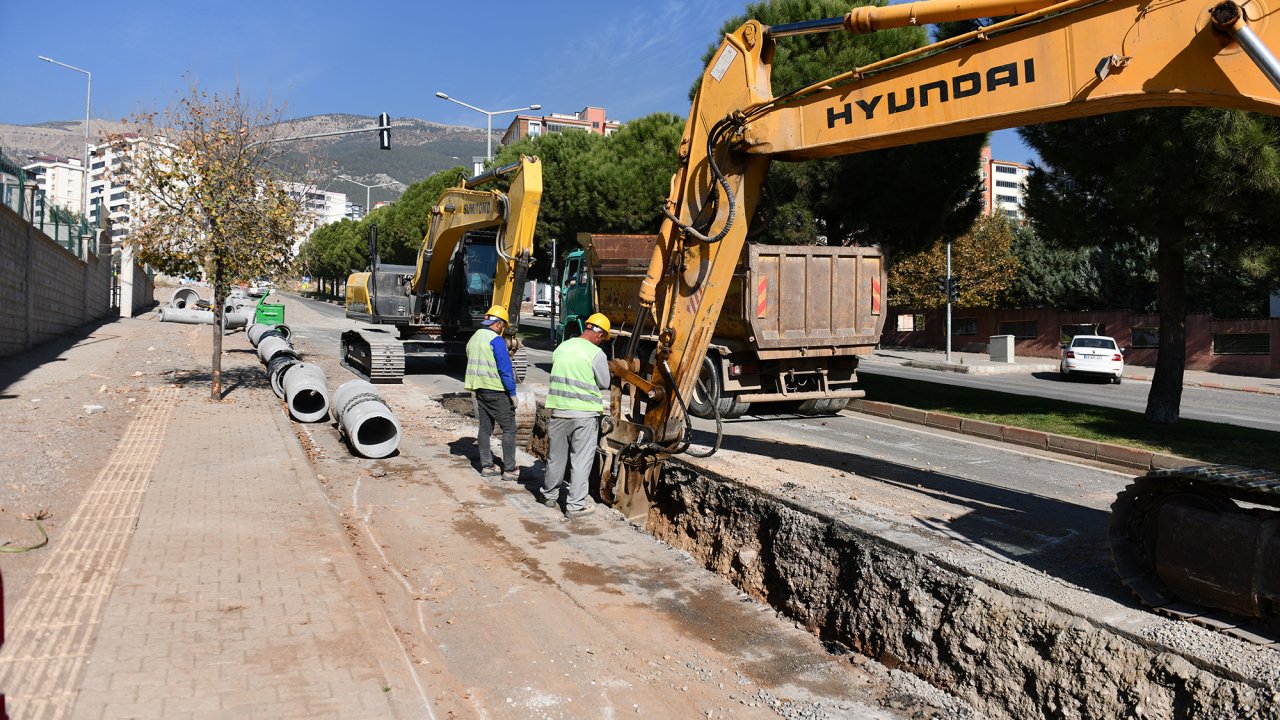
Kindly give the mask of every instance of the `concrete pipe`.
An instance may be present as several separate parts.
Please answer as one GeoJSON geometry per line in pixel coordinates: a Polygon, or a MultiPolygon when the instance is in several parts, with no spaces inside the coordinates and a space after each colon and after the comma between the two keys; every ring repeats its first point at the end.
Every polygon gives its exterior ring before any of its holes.
{"type": "Polygon", "coordinates": [[[232,312],[223,314],[223,331],[232,330],[243,328],[247,326],[250,319],[250,315],[240,312],[232,312]]]}
{"type": "Polygon", "coordinates": [[[264,338],[273,334],[278,337],[288,340],[287,335],[275,332],[275,327],[259,323],[251,323],[247,329],[246,334],[252,345],[256,348],[264,338]]]}
{"type": "Polygon", "coordinates": [[[194,308],[200,299],[198,292],[194,288],[186,287],[182,287],[176,290],[171,300],[171,307],[178,309],[190,308],[194,308]]]}
{"type": "Polygon", "coordinates": [[[317,422],[325,419],[329,410],[329,399],[324,371],[320,366],[308,363],[299,363],[291,367],[281,380],[285,394],[285,398],[291,416],[299,422],[317,422]]]}
{"type": "Polygon", "coordinates": [[[338,422],[340,431],[354,452],[364,457],[374,459],[387,457],[396,451],[400,440],[401,425],[385,401],[372,384],[363,380],[355,379],[345,383],[336,390],[332,399],[334,419],[338,422]]]}
{"type": "Polygon", "coordinates": [[[290,368],[302,362],[293,352],[284,352],[276,354],[267,364],[266,371],[273,391],[279,398],[284,399],[285,394],[282,383],[283,378],[290,368]]]}
{"type": "Polygon", "coordinates": [[[179,308],[160,308],[158,315],[161,322],[172,322],[188,324],[208,324],[212,325],[214,322],[214,313],[211,311],[188,309],[180,309],[179,308]]]}
{"type": "Polygon", "coordinates": [[[287,341],[291,341],[292,331],[290,327],[282,323],[274,326],[273,330],[277,332],[287,341]]]}
{"type": "Polygon", "coordinates": [[[300,356],[287,341],[282,338],[274,336],[267,336],[262,339],[257,348],[257,352],[258,356],[264,365],[269,363],[277,354],[286,353],[295,358],[300,358],[300,356]]]}

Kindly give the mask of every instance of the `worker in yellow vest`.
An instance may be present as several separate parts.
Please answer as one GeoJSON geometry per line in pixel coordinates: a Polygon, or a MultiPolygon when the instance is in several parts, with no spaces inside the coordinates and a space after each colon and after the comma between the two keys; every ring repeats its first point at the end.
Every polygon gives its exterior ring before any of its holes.
{"type": "Polygon", "coordinates": [[[570,476],[564,507],[565,518],[572,519],[594,512],[594,504],[587,498],[589,479],[599,438],[599,423],[606,406],[606,392],[611,382],[606,356],[599,346],[610,337],[611,323],[605,315],[596,312],[587,319],[582,334],[563,343],[555,350],[546,407],[551,411],[548,430],[549,448],[544,481],[539,500],[546,507],[556,507],[563,483],[567,459],[570,469],[570,476]]]}
{"type": "Polygon", "coordinates": [[[515,410],[518,404],[515,376],[507,346],[503,337],[508,321],[507,310],[500,305],[493,305],[487,312],[480,329],[473,334],[466,347],[467,363],[464,380],[464,389],[474,393],[479,424],[477,443],[479,450],[480,474],[485,477],[501,477],[516,481],[519,471],[516,459],[516,427],[515,410]],[[502,467],[495,464],[491,449],[491,437],[495,422],[502,430],[502,467]]]}

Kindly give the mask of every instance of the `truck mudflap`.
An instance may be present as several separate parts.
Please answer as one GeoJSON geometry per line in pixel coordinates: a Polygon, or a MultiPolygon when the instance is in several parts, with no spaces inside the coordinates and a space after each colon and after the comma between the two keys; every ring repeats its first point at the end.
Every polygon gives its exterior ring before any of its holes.
{"type": "Polygon", "coordinates": [[[340,364],[372,383],[399,383],[403,381],[405,362],[403,342],[384,330],[365,329],[345,331],[341,336],[340,364]]]}
{"type": "Polygon", "coordinates": [[[1280,647],[1280,510],[1280,474],[1234,465],[1220,465],[1158,470],[1137,479],[1114,500],[1109,535],[1113,558],[1121,579],[1142,602],[1161,613],[1193,622],[1259,645],[1280,647]]]}

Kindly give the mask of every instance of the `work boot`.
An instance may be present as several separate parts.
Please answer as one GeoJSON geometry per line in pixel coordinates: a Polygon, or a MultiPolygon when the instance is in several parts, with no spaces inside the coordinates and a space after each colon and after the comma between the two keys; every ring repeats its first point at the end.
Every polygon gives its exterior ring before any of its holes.
{"type": "Polygon", "coordinates": [[[558,506],[558,501],[557,497],[540,494],[538,496],[538,502],[544,506],[550,508],[554,508],[558,506]]]}
{"type": "Polygon", "coordinates": [[[502,470],[497,464],[492,464],[480,470],[480,474],[482,477],[489,478],[498,477],[502,475],[502,470]]]}
{"type": "Polygon", "coordinates": [[[506,481],[518,482],[520,477],[520,468],[517,466],[511,469],[502,471],[502,479],[506,481]]]}
{"type": "Polygon", "coordinates": [[[594,503],[587,502],[583,508],[573,509],[566,507],[564,511],[564,515],[566,519],[571,520],[592,514],[595,510],[594,503]]]}

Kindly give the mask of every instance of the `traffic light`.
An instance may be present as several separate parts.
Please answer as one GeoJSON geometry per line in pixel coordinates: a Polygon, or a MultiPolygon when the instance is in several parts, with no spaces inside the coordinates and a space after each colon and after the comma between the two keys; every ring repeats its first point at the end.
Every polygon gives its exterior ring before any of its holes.
{"type": "Polygon", "coordinates": [[[937,286],[939,290],[946,298],[948,302],[953,303],[957,301],[960,285],[958,277],[953,276],[937,276],[937,286]]]}
{"type": "Polygon", "coordinates": [[[389,114],[384,112],[380,114],[378,123],[379,131],[379,145],[381,150],[389,150],[391,146],[391,124],[389,118],[389,114]]]}

